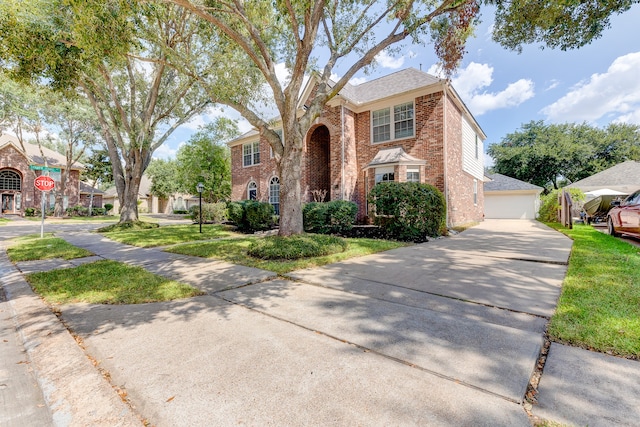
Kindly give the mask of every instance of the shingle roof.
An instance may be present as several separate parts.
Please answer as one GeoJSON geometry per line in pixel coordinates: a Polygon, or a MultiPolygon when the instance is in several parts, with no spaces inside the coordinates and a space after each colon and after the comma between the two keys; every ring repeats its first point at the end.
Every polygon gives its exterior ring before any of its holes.
{"type": "Polygon", "coordinates": [[[491,180],[484,182],[484,192],[493,191],[514,191],[537,190],[542,191],[543,188],[517,179],[496,173],[497,174],[486,175],[491,180]]]}
{"type": "Polygon", "coordinates": [[[578,188],[584,192],[605,188],[620,191],[626,194],[630,194],[640,188],[640,162],[631,160],[628,160],[591,176],[575,182],[567,186],[569,188],[578,188]]]}
{"type": "Polygon", "coordinates": [[[79,184],[80,192],[80,193],[84,194],[85,193],[89,194],[92,192],[97,195],[100,194],[105,194],[105,192],[97,188],[93,187],[89,184],[82,181],[81,180],[79,184]]]}
{"type": "Polygon", "coordinates": [[[435,84],[442,80],[422,71],[412,68],[408,68],[358,85],[347,84],[340,92],[340,95],[357,104],[362,104],[385,98],[435,84]]]}
{"type": "MultiPolygon", "coordinates": [[[[47,166],[62,167],[66,167],[66,156],[48,148],[42,146],[43,157],[37,144],[32,144],[24,141],[24,147],[26,151],[26,154],[32,164],[41,165],[45,165],[45,160],[47,165],[47,166]]],[[[12,144],[21,151],[19,140],[15,137],[11,135],[3,133],[0,137],[0,148],[4,147],[7,144],[12,144]]],[[[80,169],[84,168],[84,165],[76,161],[71,169],[80,169]]]]}

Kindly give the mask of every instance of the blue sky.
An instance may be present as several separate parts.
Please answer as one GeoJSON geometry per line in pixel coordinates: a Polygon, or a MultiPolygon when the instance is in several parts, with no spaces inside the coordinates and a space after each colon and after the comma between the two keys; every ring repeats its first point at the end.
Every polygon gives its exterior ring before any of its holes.
{"type": "MultiPolygon", "coordinates": [[[[521,54],[506,50],[491,40],[492,10],[483,8],[482,22],[476,30],[476,36],[467,42],[467,53],[452,80],[453,85],[487,135],[485,146],[501,141],[504,136],[517,130],[523,124],[535,120],[544,120],[548,123],[583,122],[598,126],[605,126],[612,122],[640,123],[640,4],[635,4],[628,12],[612,17],[611,26],[601,38],[578,50],[566,51],[542,49],[538,46],[525,45],[521,54]]],[[[396,55],[379,55],[376,68],[366,75],[361,72],[351,83],[364,82],[409,67],[435,73],[437,59],[433,53],[433,45],[404,45],[396,55]]],[[[171,139],[157,151],[155,157],[173,157],[177,149],[200,124],[210,121],[213,116],[223,114],[239,118],[233,110],[227,108],[222,112],[218,111],[199,117],[176,131],[171,139]]],[[[241,120],[240,127],[243,132],[250,128],[249,123],[241,120]]]]}

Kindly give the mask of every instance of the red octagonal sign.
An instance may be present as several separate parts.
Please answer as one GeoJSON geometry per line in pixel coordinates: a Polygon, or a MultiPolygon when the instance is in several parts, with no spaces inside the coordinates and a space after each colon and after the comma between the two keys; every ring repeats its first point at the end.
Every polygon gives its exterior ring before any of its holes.
{"type": "Polygon", "coordinates": [[[55,188],[55,183],[54,179],[48,176],[40,176],[35,179],[34,184],[36,188],[37,189],[41,191],[49,191],[55,188]]]}

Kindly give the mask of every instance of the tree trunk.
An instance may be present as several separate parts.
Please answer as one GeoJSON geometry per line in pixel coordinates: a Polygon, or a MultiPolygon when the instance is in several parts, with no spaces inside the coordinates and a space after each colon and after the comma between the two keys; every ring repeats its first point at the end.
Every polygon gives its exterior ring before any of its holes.
{"type": "Polygon", "coordinates": [[[284,154],[279,163],[278,168],[278,172],[280,176],[280,213],[279,236],[288,236],[303,233],[303,222],[301,192],[301,184],[302,144],[294,143],[289,144],[285,147],[284,154]]]}
{"type": "Polygon", "coordinates": [[[120,223],[134,221],[139,221],[138,210],[138,196],[142,172],[138,173],[135,169],[141,168],[139,164],[136,163],[134,171],[126,170],[124,182],[124,187],[121,198],[120,196],[120,223]]]}

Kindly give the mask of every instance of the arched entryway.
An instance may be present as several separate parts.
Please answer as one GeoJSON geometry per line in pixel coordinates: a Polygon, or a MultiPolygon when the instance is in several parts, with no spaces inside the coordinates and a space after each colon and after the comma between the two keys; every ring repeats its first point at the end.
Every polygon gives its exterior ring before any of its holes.
{"type": "Polygon", "coordinates": [[[312,131],[308,139],[306,168],[307,174],[307,183],[309,191],[309,200],[319,199],[324,194],[324,201],[330,201],[331,197],[330,180],[330,134],[328,129],[325,125],[320,125],[312,131]]]}
{"type": "Polygon", "coordinates": [[[0,181],[1,213],[4,214],[15,214],[20,212],[22,207],[22,176],[17,172],[10,169],[0,170],[0,181]]]}

